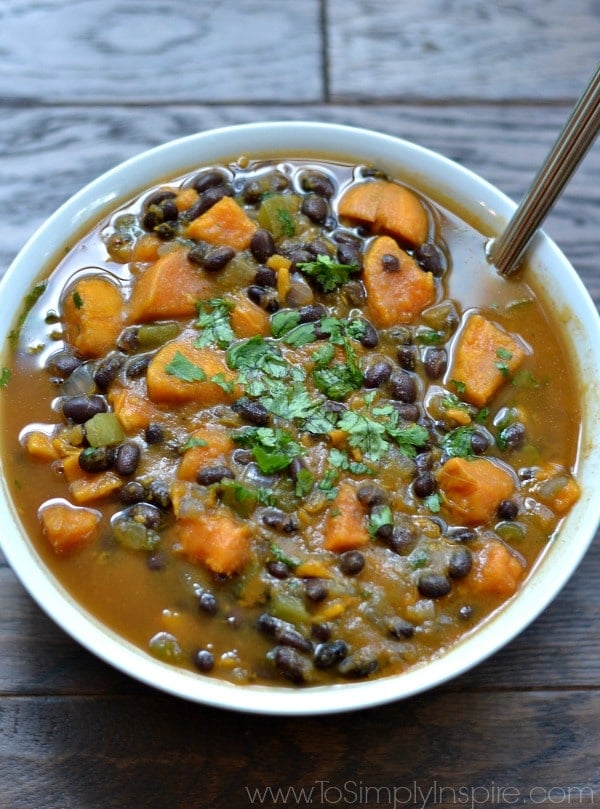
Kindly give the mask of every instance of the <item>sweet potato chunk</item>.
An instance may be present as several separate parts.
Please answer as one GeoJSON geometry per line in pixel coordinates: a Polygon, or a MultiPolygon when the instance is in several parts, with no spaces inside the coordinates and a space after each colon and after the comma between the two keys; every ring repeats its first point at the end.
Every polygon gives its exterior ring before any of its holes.
{"type": "Polygon", "coordinates": [[[148,399],[135,391],[127,388],[118,388],[109,393],[109,401],[125,433],[132,433],[145,428],[160,415],[160,411],[156,409],[148,399]]]}
{"type": "Polygon", "coordinates": [[[236,518],[234,514],[224,511],[204,511],[178,519],[176,524],[179,539],[184,553],[192,562],[206,565],[212,571],[218,574],[231,575],[240,571],[249,560],[251,547],[251,531],[247,524],[236,518]]]}
{"type": "Polygon", "coordinates": [[[192,317],[196,312],[196,301],[208,299],[215,294],[214,281],[201,269],[187,260],[187,251],[183,249],[170,252],[160,257],[143,272],[135,281],[129,305],[128,321],[135,323],[174,318],[192,317]]]}
{"type": "Polygon", "coordinates": [[[233,308],[230,313],[230,324],[236,336],[243,339],[249,338],[257,335],[266,336],[270,335],[271,331],[270,321],[268,313],[259,306],[254,303],[245,295],[231,296],[230,300],[233,304],[233,308]]]}
{"type": "Polygon", "coordinates": [[[62,315],[66,340],[73,345],[80,356],[87,358],[101,357],[113,347],[118,336],[122,329],[124,320],[124,302],[120,291],[116,285],[105,278],[97,276],[89,276],[79,280],[67,291],[62,303],[62,315]]]}
{"type": "Polygon", "coordinates": [[[473,567],[468,579],[468,583],[471,590],[478,594],[486,594],[499,596],[506,598],[513,594],[517,589],[524,575],[524,566],[517,556],[513,553],[502,543],[498,541],[492,541],[480,551],[474,555],[473,567]]]}
{"type": "Polygon", "coordinates": [[[205,212],[190,223],[187,230],[187,236],[193,239],[204,241],[215,246],[228,246],[239,251],[248,248],[253,235],[258,226],[251,220],[236,201],[230,197],[225,196],[205,212]]]}
{"type": "Polygon", "coordinates": [[[449,378],[462,386],[461,397],[479,407],[485,405],[494,395],[507,379],[511,377],[522,363],[526,355],[523,346],[510,335],[480,314],[475,314],[470,317],[459,336],[452,365],[449,372],[449,378]]]}
{"type": "Polygon", "coordinates": [[[398,324],[408,324],[422,311],[433,303],[435,298],[435,286],[432,274],[421,270],[413,259],[398,246],[394,239],[388,236],[380,236],[372,243],[367,251],[364,262],[364,281],[368,296],[367,306],[374,325],[385,328],[398,324]],[[398,267],[394,272],[386,269],[388,255],[398,262],[398,267]]]}
{"type": "Polygon", "coordinates": [[[198,473],[201,469],[218,464],[223,464],[233,447],[233,443],[230,437],[230,432],[223,426],[216,424],[209,424],[195,430],[191,437],[190,447],[185,450],[177,472],[177,478],[195,482],[198,473]]]}
{"type": "Polygon", "coordinates": [[[175,404],[194,401],[206,407],[233,401],[237,395],[233,385],[236,377],[228,367],[223,354],[213,349],[203,348],[195,348],[191,341],[181,338],[166,344],[153,358],[147,370],[147,386],[150,399],[155,402],[175,404]]]}
{"type": "Polygon", "coordinates": [[[339,215],[371,224],[375,232],[390,234],[409,246],[418,247],[426,240],[429,227],[427,213],[417,195],[405,187],[396,183],[382,180],[376,180],[359,184],[355,184],[346,191],[339,203],[339,215]]]}
{"type": "Polygon", "coordinates": [[[57,553],[61,554],[70,552],[95,539],[98,533],[101,516],[97,510],[74,506],[66,502],[52,503],[42,508],[39,513],[39,517],[44,535],[57,553]]]}
{"type": "Polygon", "coordinates": [[[446,461],[438,473],[438,484],[443,496],[445,506],[460,523],[467,525],[474,525],[486,523],[495,515],[501,501],[510,497],[514,491],[515,485],[512,476],[501,466],[486,458],[468,458],[453,457],[446,461]]]}
{"type": "Polygon", "coordinates": [[[370,538],[366,524],[367,508],[356,498],[356,489],[350,483],[341,483],[338,493],[326,521],[324,531],[325,539],[324,546],[328,551],[341,552],[358,548],[368,543],[370,538]]]}

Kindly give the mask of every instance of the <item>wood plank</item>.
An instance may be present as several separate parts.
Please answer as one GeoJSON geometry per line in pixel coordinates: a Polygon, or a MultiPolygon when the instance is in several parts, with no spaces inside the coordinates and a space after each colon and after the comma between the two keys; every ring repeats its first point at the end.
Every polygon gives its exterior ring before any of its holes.
{"type": "Polygon", "coordinates": [[[121,3],[114,0],[69,0],[42,3],[19,0],[4,0],[0,14],[0,81],[3,97],[47,104],[70,102],[160,102],[191,101],[204,103],[246,101],[319,101],[324,93],[321,58],[320,0],[308,0],[295,4],[293,14],[278,0],[224,0],[220,2],[175,0],[168,2],[121,3]]]}
{"type": "MultiPolygon", "coordinates": [[[[569,583],[545,612],[524,632],[502,650],[476,668],[453,681],[449,686],[452,690],[517,689],[567,686],[600,688],[600,607],[597,596],[597,582],[600,576],[600,542],[596,542],[569,583]]],[[[0,567],[0,661],[0,694],[102,694],[140,691],[137,683],[89,654],[61,630],[38,608],[7,567],[0,567]]]]}
{"type": "MultiPolygon", "coordinates": [[[[439,152],[478,173],[516,200],[521,198],[563,124],[570,108],[562,105],[556,108],[511,106],[500,108],[494,106],[406,107],[400,105],[364,107],[315,105],[304,107],[174,107],[60,108],[54,109],[7,107],[0,119],[0,142],[7,144],[0,158],[0,204],[4,213],[4,232],[0,247],[0,275],[34,229],[66,198],[103,171],[147,148],[186,134],[216,126],[263,120],[317,120],[362,126],[409,139],[439,152]]],[[[555,239],[577,269],[597,303],[600,299],[600,275],[597,269],[597,249],[600,224],[600,148],[592,149],[544,225],[547,233],[555,239]]]]}
{"type": "Polygon", "coordinates": [[[78,699],[4,699],[0,701],[0,777],[3,805],[12,809],[107,809],[142,806],[146,809],[260,806],[468,806],[557,805],[564,789],[570,805],[592,806],[600,793],[600,739],[597,727],[597,693],[565,691],[559,693],[457,694],[440,691],[409,701],[356,714],[311,718],[259,717],[223,712],[153,695],[136,698],[78,699]]]}
{"type": "Polygon", "coordinates": [[[359,99],[371,101],[388,100],[496,100],[576,98],[597,65],[600,36],[600,14],[595,0],[546,0],[542,3],[530,3],[520,0],[510,3],[488,3],[477,0],[450,3],[443,0],[422,0],[417,4],[405,2],[388,3],[381,0],[328,0],[328,69],[331,100],[340,102],[359,99]]]}

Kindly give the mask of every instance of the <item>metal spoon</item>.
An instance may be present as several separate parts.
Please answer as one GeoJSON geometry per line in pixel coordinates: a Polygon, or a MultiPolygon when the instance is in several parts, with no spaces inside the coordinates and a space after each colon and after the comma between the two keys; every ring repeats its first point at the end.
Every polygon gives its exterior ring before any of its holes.
{"type": "Polygon", "coordinates": [[[488,260],[502,276],[507,277],[517,270],[534,235],[600,131],[600,69],[599,65],[568,119],[562,131],[526,194],[501,235],[488,241],[486,251],[488,260]]]}

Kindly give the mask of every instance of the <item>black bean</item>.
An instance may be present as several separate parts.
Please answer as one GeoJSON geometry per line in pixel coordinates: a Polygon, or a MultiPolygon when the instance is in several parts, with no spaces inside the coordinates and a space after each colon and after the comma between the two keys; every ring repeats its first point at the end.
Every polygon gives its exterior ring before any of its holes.
{"type": "Polygon", "coordinates": [[[134,474],[137,468],[141,458],[141,453],[139,445],[132,441],[121,443],[116,449],[114,464],[115,471],[120,475],[125,477],[134,474]]]}
{"type": "Polygon", "coordinates": [[[283,255],[289,259],[292,263],[291,268],[295,270],[302,269],[299,265],[313,261],[314,257],[308,249],[295,245],[288,249],[282,250],[283,255]]]}
{"type": "Polygon", "coordinates": [[[518,504],[514,500],[508,499],[503,499],[498,506],[498,515],[500,519],[511,521],[515,520],[518,514],[519,510],[518,504]]]}
{"type": "Polygon", "coordinates": [[[395,409],[402,420],[409,422],[416,422],[420,415],[420,411],[418,405],[405,403],[396,403],[395,409]]]}
{"type": "Polygon", "coordinates": [[[203,242],[199,242],[189,249],[187,255],[189,261],[195,265],[202,266],[204,262],[204,258],[208,250],[208,245],[203,242]]]}
{"type": "MultiPolygon", "coordinates": [[[[230,186],[222,185],[207,188],[201,195],[197,203],[192,206],[193,210],[193,219],[201,215],[214,206],[218,202],[226,196],[232,196],[232,191],[230,186]]],[[[192,216],[192,208],[187,213],[187,218],[192,216]]]]}
{"type": "Polygon", "coordinates": [[[269,574],[275,578],[282,580],[289,578],[291,571],[289,567],[285,562],[277,560],[272,560],[267,563],[266,567],[269,574]]]}
{"type": "Polygon", "coordinates": [[[94,380],[98,388],[105,392],[118,374],[125,361],[125,357],[120,354],[113,354],[101,361],[96,370],[94,376],[94,380]]]}
{"type": "Polygon", "coordinates": [[[269,230],[263,228],[259,228],[255,232],[252,237],[250,244],[250,250],[254,258],[260,263],[265,263],[276,251],[276,247],[274,239],[269,230]]]}
{"type": "Polygon", "coordinates": [[[262,308],[269,312],[277,311],[279,304],[275,290],[269,288],[265,288],[257,285],[252,285],[247,288],[247,294],[250,300],[262,308]]]}
{"type": "Polygon", "coordinates": [[[218,603],[214,594],[210,590],[205,590],[199,595],[198,602],[198,609],[202,612],[212,616],[216,614],[218,610],[218,603]]]}
{"type": "Polygon", "coordinates": [[[431,347],[426,350],[423,360],[424,369],[428,377],[433,380],[438,379],[444,374],[447,368],[448,360],[447,353],[444,348],[435,347],[431,347]]]}
{"type": "Polygon", "coordinates": [[[215,661],[213,653],[206,649],[199,649],[193,654],[192,661],[195,667],[200,671],[204,673],[211,671],[214,667],[215,661]]]}
{"type": "Polygon", "coordinates": [[[325,412],[338,415],[343,413],[348,410],[348,406],[343,402],[339,402],[330,400],[326,400],[323,404],[323,408],[325,412]]]}
{"type": "Polygon", "coordinates": [[[369,508],[379,505],[385,505],[388,501],[388,493],[380,486],[372,482],[368,482],[361,485],[357,490],[356,494],[357,498],[361,503],[369,508]]]}
{"type": "Polygon", "coordinates": [[[350,280],[345,284],[343,289],[345,297],[352,306],[359,307],[364,306],[367,300],[367,295],[366,290],[362,282],[358,280],[350,280]]]}
{"type": "Polygon", "coordinates": [[[139,349],[139,326],[133,326],[124,329],[118,337],[116,342],[119,349],[129,354],[133,353],[139,349]]]}
{"type": "Polygon", "coordinates": [[[318,645],[315,651],[314,662],[316,668],[323,669],[329,668],[338,663],[346,657],[348,653],[348,648],[346,644],[343,640],[336,640],[325,642],[318,645]]]}
{"type": "Polygon", "coordinates": [[[176,194],[174,191],[166,189],[159,189],[148,196],[144,201],[144,207],[147,208],[153,205],[159,205],[166,200],[175,198],[176,194]]]}
{"type": "Polygon", "coordinates": [[[223,465],[215,465],[200,469],[196,476],[197,483],[204,486],[209,486],[218,483],[224,479],[234,479],[234,474],[229,468],[223,465]]]}
{"type": "Polygon", "coordinates": [[[295,533],[299,528],[299,524],[295,516],[288,514],[280,509],[274,508],[266,508],[263,512],[261,518],[264,525],[278,531],[285,533],[295,533]]]}
{"type": "Polygon", "coordinates": [[[103,396],[92,394],[90,395],[82,395],[66,398],[63,402],[62,410],[65,417],[76,423],[83,423],[96,415],[108,411],[107,401],[103,396]]]}
{"type": "Polygon", "coordinates": [[[433,458],[431,452],[425,451],[426,452],[421,452],[416,455],[414,460],[416,466],[419,471],[430,470],[433,465],[433,458]]]}
{"type": "Polygon", "coordinates": [[[376,659],[369,657],[367,653],[361,653],[360,651],[355,654],[342,660],[338,666],[337,670],[339,674],[345,677],[355,679],[366,677],[377,669],[378,663],[376,659]]]}
{"type": "Polygon", "coordinates": [[[226,181],[226,178],[223,173],[217,170],[210,169],[200,173],[192,179],[190,185],[201,194],[209,188],[223,185],[226,181]]]}
{"type": "Polygon", "coordinates": [[[360,321],[362,323],[364,328],[363,333],[359,340],[362,346],[368,348],[373,348],[377,346],[379,342],[379,336],[377,331],[373,325],[368,321],[361,318],[360,321]]]}
{"type": "Polygon", "coordinates": [[[135,481],[128,481],[120,487],[117,494],[120,502],[127,505],[139,503],[145,499],[146,491],[142,483],[134,480],[135,481]]]}
{"type": "Polygon", "coordinates": [[[388,627],[390,634],[394,637],[400,639],[408,639],[414,636],[415,630],[414,625],[408,621],[400,617],[395,617],[390,620],[388,627]]]}
{"type": "Polygon", "coordinates": [[[400,268],[400,262],[396,255],[390,254],[384,254],[381,258],[381,264],[384,271],[390,273],[394,273],[399,272],[400,268]]]}
{"type": "Polygon", "coordinates": [[[330,248],[329,244],[322,239],[312,239],[306,246],[309,252],[316,258],[322,256],[329,257],[330,252],[330,248]]]}
{"type": "Polygon", "coordinates": [[[159,205],[160,211],[161,211],[162,223],[175,221],[178,217],[179,211],[176,204],[171,197],[162,201],[159,205]]]}
{"type": "Polygon", "coordinates": [[[163,480],[157,479],[148,484],[147,489],[147,496],[150,503],[155,505],[162,509],[168,509],[171,505],[171,500],[169,487],[163,480]]]}
{"type": "Polygon", "coordinates": [[[315,623],[311,625],[311,635],[314,639],[319,641],[324,642],[330,639],[332,632],[330,624],[320,623],[315,623]]]}
{"type": "Polygon", "coordinates": [[[170,221],[161,223],[154,228],[154,232],[161,240],[165,241],[169,241],[173,239],[177,236],[177,229],[176,224],[170,221]]]}
{"type": "Polygon", "coordinates": [[[243,448],[236,448],[232,453],[231,458],[234,463],[241,466],[245,466],[253,461],[253,455],[252,450],[243,448]]]}
{"type": "Polygon", "coordinates": [[[150,423],[145,430],[145,439],[147,443],[151,445],[161,443],[164,439],[164,431],[162,425],[155,423],[150,423]]]}
{"type": "Polygon", "coordinates": [[[523,424],[519,422],[515,422],[504,429],[501,432],[500,438],[503,445],[510,449],[517,449],[522,446],[525,438],[525,428],[523,424]]]}
{"type": "Polygon", "coordinates": [[[361,256],[358,248],[355,244],[341,243],[337,249],[337,258],[339,263],[341,264],[353,266],[361,266],[362,264],[361,256]]]}
{"type": "Polygon", "coordinates": [[[311,191],[323,197],[329,198],[335,194],[335,189],[331,179],[321,172],[313,171],[306,171],[301,177],[300,184],[304,191],[311,191]]]}
{"type": "Polygon", "coordinates": [[[52,373],[62,378],[67,378],[74,370],[82,365],[82,360],[77,357],[67,350],[61,350],[50,357],[46,368],[52,373]]]}
{"type": "Polygon", "coordinates": [[[299,320],[299,324],[302,324],[316,322],[327,316],[327,311],[325,307],[319,304],[309,304],[298,309],[299,320]]]}
{"type": "Polygon", "coordinates": [[[452,585],[448,577],[439,574],[429,573],[422,573],[418,579],[417,586],[420,594],[427,598],[440,598],[451,592],[452,585]]]}
{"type": "Polygon", "coordinates": [[[487,437],[482,433],[478,431],[474,431],[472,435],[470,440],[471,448],[475,454],[479,455],[485,453],[489,446],[489,441],[487,437]]]}
{"type": "Polygon", "coordinates": [[[468,548],[464,546],[460,546],[451,552],[448,567],[448,575],[454,579],[460,579],[467,575],[471,569],[473,561],[472,555],[468,548]]]}
{"type": "Polygon", "coordinates": [[[449,540],[459,543],[469,542],[475,539],[477,535],[474,529],[463,527],[458,527],[454,528],[450,528],[446,535],[449,540]]]}
{"type": "Polygon", "coordinates": [[[295,683],[299,684],[306,681],[309,677],[310,665],[298,652],[291,648],[284,646],[280,646],[275,650],[274,660],[279,672],[285,677],[295,683]]]}
{"type": "Polygon", "coordinates": [[[416,539],[412,533],[408,528],[400,526],[394,526],[391,537],[386,541],[392,551],[400,555],[406,555],[412,551],[416,543],[416,539]]]}
{"type": "Polygon", "coordinates": [[[141,502],[131,506],[126,512],[128,518],[142,524],[147,528],[155,530],[162,524],[163,518],[161,512],[156,506],[146,502],[141,502]]]}
{"type": "Polygon", "coordinates": [[[328,594],[328,589],[326,584],[323,580],[316,578],[307,578],[304,585],[307,598],[311,601],[317,603],[324,600],[328,594]]]}
{"type": "Polygon", "coordinates": [[[145,375],[152,358],[150,354],[141,354],[130,359],[127,363],[125,369],[126,376],[131,379],[139,378],[145,375]]]}
{"type": "Polygon", "coordinates": [[[306,638],[295,628],[293,624],[278,618],[268,613],[262,613],[257,620],[257,625],[260,631],[266,635],[273,638],[283,645],[292,647],[304,652],[308,652],[312,651],[312,643],[306,638]]]}
{"type": "Polygon", "coordinates": [[[402,345],[398,347],[397,353],[397,357],[400,367],[407,371],[414,371],[417,363],[417,353],[415,347],[411,345],[402,345]]]}
{"type": "Polygon", "coordinates": [[[406,372],[400,370],[393,373],[390,378],[390,391],[394,399],[402,402],[411,404],[416,401],[418,393],[417,385],[413,376],[406,372]]]}
{"type": "Polygon", "coordinates": [[[270,415],[266,407],[261,403],[257,401],[242,397],[232,405],[232,409],[245,420],[257,426],[265,426],[269,423],[270,415]]]}
{"type": "Polygon", "coordinates": [[[114,451],[112,447],[100,446],[102,447],[87,447],[82,450],[78,457],[79,465],[83,471],[94,473],[107,470],[112,466],[114,457],[114,451]]]}
{"type": "Polygon", "coordinates": [[[413,483],[413,491],[416,496],[420,498],[428,497],[436,491],[437,485],[436,479],[432,473],[428,471],[423,471],[418,474],[413,483]]]}
{"type": "Polygon", "coordinates": [[[392,367],[390,363],[385,361],[381,361],[368,366],[367,367],[364,372],[364,386],[367,388],[377,388],[379,387],[389,380],[392,372],[392,367]]]}
{"type": "Polygon", "coordinates": [[[343,573],[347,575],[355,575],[359,573],[364,569],[365,561],[363,554],[359,551],[355,550],[350,550],[341,554],[340,559],[340,567],[343,573]]]}
{"type": "Polygon", "coordinates": [[[277,274],[274,270],[263,266],[258,268],[254,278],[254,285],[262,287],[269,287],[273,288],[277,287],[277,274]]]}
{"type": "Polygon", "coordinates": [[[203,264],[204,269],[208,272],[218,272],[226,267],[228,263],[232,260],[235,255],[235,251],[233,248],[226,246],[216,247],[207,251],[204,257],[203,264]]]}
{"type": "Polygon", "coordinates": [[[424,270],[432,273],[434,277],[438,277],[442,275],[444,270],[444,265],[440,253],[434,244],[430,242],[426,242],[415,251],[414,256],[417,261],[424,270]]]}

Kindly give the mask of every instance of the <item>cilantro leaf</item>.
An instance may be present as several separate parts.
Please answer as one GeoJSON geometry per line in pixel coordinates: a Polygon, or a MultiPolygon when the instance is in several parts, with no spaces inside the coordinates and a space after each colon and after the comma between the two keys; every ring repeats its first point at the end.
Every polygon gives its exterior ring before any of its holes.
{"type": "Polygon", "coordinates": [[[429,438],[429,434],[426,428],[417,424],[410,424],[398,427],[388,423],[386,427],[387,432],[395,441],[404,456],[411,458],[415,457],[417,448],[424,446],[429,438]]]}
{"type": "Polygon", "coordinates": [[[269,547],[270,553],[274,560],[284,563],[288,568],[294,569],[299,566],[300,562],[287,556],[283,550],[275,543],[271,543],[269,547]]]}
{"type": "Polygon", "coordinates": [[[468,457],[475,454],[473,450],[471,441],[475,431],[474,426],[465,425],[450,431],[442,438],[440,443],[442,448],[449,457],[468,457]]]}
{"type": "Polygon", "coordinates": [[[314,323],[305,323],[300,325],[299,325],[289,331],[281,338],[284,343],[293,347],[300,347],[316,341],[316,332],[314,323]]]}
{"type": "Polygon", "coordinates": [[[394,521],[392,512],[389,505],[384,504],[372,510],[369,516],[368,531],[371,536],[376,536],[379,530],[385,526],[393,525],[394,521]]]}
{"type": "Polygon", "coordinates": [[[295,442],[292,435],[287,431],[280,428],[256,427],[243,430],[233,435],[233,439],[244,446],[249,447],[252,451],[253,456],[261,471],[267,475],[287,468],[293,459],[302,453],[300,445],[295,442]]]}
{"type": "Polygon", "coordinates": [[[368,460],[379,460],[389,448],[389,442],[386,437],[386,427],[382,424],[361,413],[349,410],[342,415],[337,424],[338,428],[348,433],[348,442],[350,446],[358,448],[368,460]]]}
{"type": "Polygon", "coordinates": [[[176,377],[182,381],[189,382],[205,381],[207,376],[203,369],[195,364],[179,351],[177,351],[172,359],[165,367],[165,372],[176,377]]]}
{"type": "Polygon", "coordinates": [[[316,367],[313,371],[313,379],[317,388],[329,398],[338,401],[344,399],[350,392],[360,389],[364,380],[363,374],[357,363],[354,350],[345,338],[344,343],[346,354],[346,363],[336,363],[327,367],[316,367]]]}
{"type": "Polygon", "coordinates": [[[299,312],[296,310],[291,310],[281,309],[273,314],[271,318],[271,329],[274,337],[279,338],[285,335],[299,324],[300,316],[299,312]]]}
{"type": "Polygon", "coordinates": [[[314,278],[315,281],[324,292],[331,292],[347,282],[352,274],[360,271],[360,265],[354,265],[340,264],[336,262],[328,255],[318,255],[315,261],[299,263],[298,266],[304,273],[314,278]]]}
{"type": "Polygon", "coordinates": [[[197,303],[198,317],[194,326],[203,330],[195,342],[196,347],[204,347],[215,344],[220,348],[227,348],[235,339],[235,335],[230,325],[229,314],[233,307],[233,303],[223,298],[215,298],[197,303]]]}
{"type": "Polygon", "coordinates": [[[271,342],[267,342],[262,336],[258,335],[228,348],[226,355],[227,362],[230,368],[240,371],[240,381],[244,382],[258,372],[263,372],[274,378],[282,379],[289,374],[289,363],[284,359],[276,345],[271,342]]]}
{"type": "Polygon", "coordinates": [[[0,389],[8,387],[7,386],[11,376],[11,372],[7,367],[3,367],[0,371],[0,389]]]}
{"type": "Polygon", "coordinates": [[[300,468],[297,473],[295,483],[295,495],[300,498],[304,497],[310,493],[314,485],[315,480],[314,476],[310,470],[306,468],[300,468]]]}

